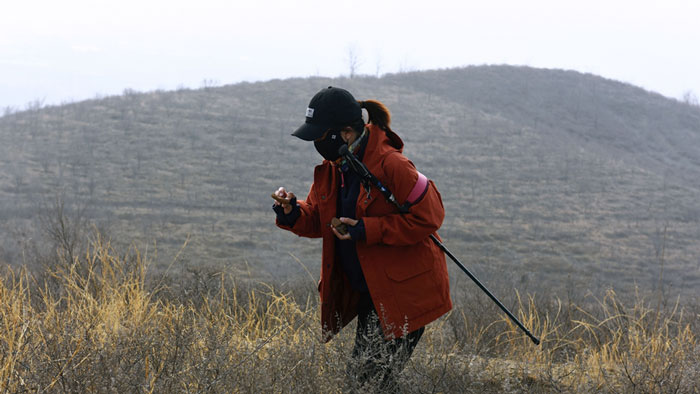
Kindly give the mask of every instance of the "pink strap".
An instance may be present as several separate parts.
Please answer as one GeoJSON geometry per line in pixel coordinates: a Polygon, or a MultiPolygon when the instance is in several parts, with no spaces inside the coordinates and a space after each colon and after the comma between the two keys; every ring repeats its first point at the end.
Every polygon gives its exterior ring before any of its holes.
{"type": "Polygon", "coordinates": [[[416,183],[414,187],[407,198],[406,202],[410,204],[414,204],[423,197],[428,188],[428,180],[422,173],[418,172],[418,178],[416,183]]]}

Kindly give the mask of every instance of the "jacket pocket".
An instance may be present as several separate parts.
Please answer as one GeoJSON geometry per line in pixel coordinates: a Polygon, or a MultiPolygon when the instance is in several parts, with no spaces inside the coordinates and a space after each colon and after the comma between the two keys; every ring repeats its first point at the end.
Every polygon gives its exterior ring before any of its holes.
{"type": "Polygon", "coordinates": [[[436,275],[434,257],[430,252],[429,248],[417,247],[406,250],[385,267],[385,273],[387,277],[398,308],[402,317],[409,320],[429,312],[441,306],[443,302],[436,275]]]}
{"type": "Polygon", "coordinates": [[[396,282],[402,282],[418,276],[432,270],[434,265],[433,261],[434,257],[424,243],[421,243],[410,246],[396,247],[390,247],[392,256],[390,260],[385,262],[385,272],[388,278],[396,282]]]}
{"type": "Polygon", "coordinates": [[[387,276],[392,280],[398,282],[402,282],[422,274],[431,270],[432,266],[421,261],[420,263],[416,262],[397,262],[386,267],[385,271],[387,276]]]}

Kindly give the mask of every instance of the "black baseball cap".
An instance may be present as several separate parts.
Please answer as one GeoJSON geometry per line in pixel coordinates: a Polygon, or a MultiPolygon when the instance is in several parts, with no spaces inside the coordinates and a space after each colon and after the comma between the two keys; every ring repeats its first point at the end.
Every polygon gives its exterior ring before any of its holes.
{"type": "Polygon", "coordinates": [[[306,121],[292,135],[307,141],[312,141],[319,138],[329,129],[339,129],[349,125],[355,121],[362,118],[362,110],[359,103],[355,99],[347,90],[330,86],[318,92],[311,100],[306,111],[306,121]]]}

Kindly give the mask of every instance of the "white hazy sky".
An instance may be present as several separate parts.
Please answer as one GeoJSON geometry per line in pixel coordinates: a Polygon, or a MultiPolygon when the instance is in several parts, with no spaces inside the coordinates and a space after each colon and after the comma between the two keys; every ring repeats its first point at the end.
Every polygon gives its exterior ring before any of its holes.
{"type": "Polygon", "coordinates": [[[634,84],[678,99],[688,90],[700,95],[700,1],[696,0],[557,0],[508,1],[504,0],[455,1],[366,0],[344,1],[322,0],[187,0],[61,0],[4,0],[0,8],[0,108],[24,109],[27,103],[36,99],[52,104],[120,93],[126,88],[142,91],[201,86],[204,79],[221,84],[314,75],[334,77],[348,73],[347,51],[353,47],[361,62],[358,73],[377,75],[392,72],[487,64],[511,64],[537,67],[574,69],[634,84]]]}

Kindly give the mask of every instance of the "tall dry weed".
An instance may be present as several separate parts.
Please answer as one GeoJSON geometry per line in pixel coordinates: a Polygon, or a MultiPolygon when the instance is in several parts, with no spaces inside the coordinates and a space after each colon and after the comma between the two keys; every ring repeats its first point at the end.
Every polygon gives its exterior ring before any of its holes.
{"type": "MultiPolygon", "coordinates": [[[[173,280],[149,278],[147,261],[134,248],[120,255],[107,241],[97,236],[85,254],[55,267],[46,275],[34,275],[24,269],[5,269],[0,279],[0,392],[235,392],[248,393],[309,392],[340,393],[346,386],[346,364],[352,350],[354,332],[351,326],[328,344],[321,343],[315,294],[297,289],[282,291],[272,285],[240,283],[222,273],[196,273],[192,282],[182,277],[178,292],[173,280]]],[[[471,298],[457,299],[450,315],[430,325],[399,380],[402,393],[451,392],[659,392],[696,393],[700,379],[697,338],[698,314],[688,314],[682,306],[648,302],[640,295],[635,303],[626,306],[612,290],[599,299],[579,304],[529,296],[513,300],[519,319],[543,340],[540,348],[533,345],[508,319],[485,307],[480,315],[464,307],[480,303],[471,298]]],[[[371,392],[373,387],[363,387],[361,391],[371,392]]]]}

